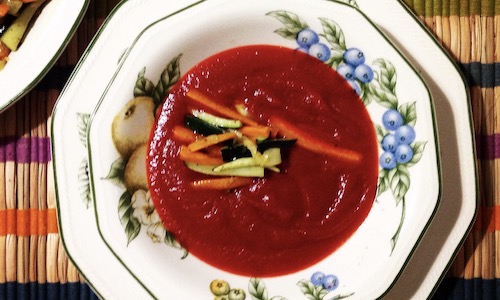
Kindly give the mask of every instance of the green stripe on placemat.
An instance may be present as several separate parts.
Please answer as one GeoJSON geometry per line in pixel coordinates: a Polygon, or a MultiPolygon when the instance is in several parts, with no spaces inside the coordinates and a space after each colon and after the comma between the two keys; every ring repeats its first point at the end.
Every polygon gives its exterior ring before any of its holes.
{"type": "Polygon", "coordinates": [[[478,86],[482,88],[494,88],[500,86],[500,63],[488,64],[483,64],[476,62],[472,62],[467,64],[460,64],[460,68],[470,86],[478,86]]]}
{"type": "Polygon", "coordinates": [[[472,15],[491,16],[500,15],[500,0],[491,1],[471,0],[472,1],[450,0],[438,0],[434,1],[424,0],[403,0],[404,3],[410,7],[415,14],[419,16],[429,17],[432,16],[474,16],[472,15]]]}
{"type": "Polygon", "coordinates": [[[437,1],[432,1],[433,5],[433,13],[436,14],[441,13],[443,10],[443,1],[441,0],[437,1]]]}
{"type": "Polygon", "coordinates": [[[5,300],[85,300],[98,300],[98,298],[92,290],[84,283],[79,282],[65,283],[39,283],[35,282],[27,283],[10,282],[6,283],[0,283],[0,299],[5,300]]]}
{"type": "Polygon", "coordinates": [[[432,300],[440,300],[444,299],[451,300],[478,299],[476,300],[493,300],[500,299],[500,279],[486,279],[476,278],[472,279],[454,278],[445,278],[433,296],[432,300]]]}
{"type": "MultiPolygon", "coordinates": [[[[494,1],[481,1],[481,15],[484,16],[495,16],[496,14],[500,14],[500,3],[499,1],[499,5],[496,5],[497,0],[494,1]]],[[[471,2],[474,3],[478,0],[474,1],[471,2]]]]}

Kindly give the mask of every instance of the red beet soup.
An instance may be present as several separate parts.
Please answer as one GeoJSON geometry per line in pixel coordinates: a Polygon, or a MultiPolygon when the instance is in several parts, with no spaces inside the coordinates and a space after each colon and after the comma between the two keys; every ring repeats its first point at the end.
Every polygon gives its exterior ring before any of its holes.
{"type": "Polygon", "coordinates": [[[374,127],[365,107],[351,86],[328,65],[302,52],[277,46],[257,45],[234,48],[214,55],[197,64],[184,75],[171,90],[160,109],[152,132],[147,159],[148,177],[152,199],[165,226],[190,253],[214,267],[245,276],[263,277],[278,276],[295,272],[319,262],[340,247],[358,229],[369,213],[376,195],[378,167],[378,151],[374,127]],[[282,150],[282,162],[277,166],[279,172],[266,169],[264,177],[250,177],[248,184],[228,189],[200,189],[191,183],[211,177],[190,169],[180,157],[181,149],[185,143],[174,136],[174,128],[184,125],[186,115],[199,110],[215,115],[221,115],[218,110],[188,97],[189,91],[201,92],[220,106],[238,113],[245,113],[247,118],[283,137],[297,139],[294,145],[282,150]],[[331,149],[342,149],[357,156],[355,160],[347,159],[320,150],[331,149]],[[275,120],[283,120],[295,129],[288,132],[275,131],[275,120]],[[297,138],[294,130],[302,132],[297,138]]]}

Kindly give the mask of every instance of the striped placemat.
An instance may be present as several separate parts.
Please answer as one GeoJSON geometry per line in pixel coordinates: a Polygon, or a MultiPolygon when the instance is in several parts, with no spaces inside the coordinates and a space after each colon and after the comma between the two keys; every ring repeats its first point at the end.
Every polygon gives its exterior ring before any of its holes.
{"type": "Polygon", "coordinates": [[[115,0],[102,1],[90,1],[87,12],[76,33],[52,69],[37,87],[14,105],[0,114],[0,299],[98,299],[66,255],[58,232],[53,174],[50,150],[50,120],[53,107],[73,68],[107,15],[119,1],[115,0]]]}
{"type": "Polygon", "coordinates": [[[500,80],[500,69],[496,59],[500,44],[500,1],[481,1],[477,0],[463,1],[444,0],[438,1],[405,1],[449,51],[459,64],[469,84],[470,89],[476,138],[478,167],[480,184],[478,217],[472,231],[466,240],[443,282],[435,295],[435,299],[500,299],[500,255],[500,223],[500,188],[498,188],[497,168],[500,155],[500,127],[496,117],[496,101],[500,100],[499,86],[500,80]]]}
{"type": "MultiPolygon", "coordinates": [[[[0,115],[0,299],[92,299],[96,297],[66,255],[59,237],[55,209],[55,195],[50,150],[50,119],[53,106],[70,73],[104,19],[119,0],[91,1],[87,12],[74,37],[54,67],[34,90],[0,115]]],[[[497,167],[500,156],[500,124],[496,118],[496,101],[500,101],[500,68],[496,60],[500,35],[500,1],[456,0],[406,0],[404,1],[436,36],[460,65],[470,86],[471,97],[476,136],[480,184],[480,205],[478,217],[473,230],[468,237],[434,296],[435,299],[500,299],[500,254],[500,217],[500,190],[497,186],[497,167]]]]}

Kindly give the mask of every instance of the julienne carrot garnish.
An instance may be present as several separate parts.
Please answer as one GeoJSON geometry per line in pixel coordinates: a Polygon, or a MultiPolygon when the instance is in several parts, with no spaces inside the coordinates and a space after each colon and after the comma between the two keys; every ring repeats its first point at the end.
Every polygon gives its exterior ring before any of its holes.
{"type": "Polygon", "coordinates": [[[209,147],[226,141],[231,140],[237,137],[236,133],[234,132],[229,131],[221,134],[217,134],[211,135],[208,136],[197,140],[193,142],[187,146],[190,151],[198,151],[209,147]]]}
{"type": "Polygon", "coordinates": [[[219,157],[221,156],[221,152],[224,146],[219,144],[217,145],[213,145],[208,147],[204,149],[203,148],[204,153],[205,153],[210,156],[215,157],[219,157]]]}
{"type": "Polygon", "coordinates": [[[297,138],[297,145],[316,153],[323,154],[343,160],[351,162],[359,162],[363,156],[360,153],[330,144],[314,136],[309,132],[305,131],[293,124],[281,118],[276,117],[271,119],[271,124],[277,128],[283,134],[288,137],[297,138]]]}
{"type": "Polygon", "coordinates": [[[192,114],[187,115],[184,122],[186,127],[178,126],[173,127],[173,138],[182,144],[179,153],[179,157],[186,165],[190,169],[195,172],[211,176],[191,183],[194,188],[201,189],[227,190],[251,184],[254,178],[264,177],[266,169],[279,173],[277,166],[281,163],[281,147],[288,147],[294,144],[289,142],[280,144],[280,140],[276,140],[272,147],[263,147],[259,150],[257,143],[261,140],[270,139],[271,128],[259,124],[247,116],[241,115],[237,109],[233,110],[214,101],[204,93],[193,90],[188,92],[188,96],[201,106],[215,112],[220,115],[208,113],[202,110],[192,109],[192,114]]]}
{"type": "Polygon", "coordinates": [[[11,51],[7,46],[0,41],[0,60],[5,60],[9,55],[11,51]]]}
{"type": "Polygon", "coordinates": [[[184,161],[190,170],[213,177],[194,182],[190,185],[197,188],[222,190],[230,189],[251,184],[252,178],[265,177],[265,169],[275,172],[280,172],[278,166],[281,162],[281,150],[292,146],[296,143],[300,147],[316,153],[325,155],[349,162],[356,163],[360,161],[362,157],[360,153],[330,144],[289,122],[281,118],[270,118],[271,126],[261,125],[246,114],[241,114],[241,107],[232,109],[219,103],[206,93],[198,90],[191,90],[186,93],[190,100],[216,114],[209,113],[202,110],[192,109],[192,114],[187,115],[185,119],[186,127],[175,126],[173,132],[174,139],[185,144],[180,147],[179,158],[184,161]],[[278,133],[285,138],[277,138],[278,133]],[[213,176],[224,177],[217,179],[213,176]]]}
{"type": "Polygon", "coordinates": [[[195,181],[191,183],[191,186],[197,189],[214,189],[218,190],[225,189],[231,189],[241,187],[252,183],[252,179],[247,177],[238,177],[233,176],[229,177],[217,178],[204,179],[195,181]]]}
{"type": "Polygon", "coordinates": [[[186,162],[190,162],[198,164],[207,165],[216,165],[224,163],[222,159],[218,157],[214,157],[202,152],[196,151],[198,152],[194,152],[190,150],[185,146],[181,146],[179,154],[180,159],[186,162]]]}
{"type": "Polygon", "coordinates": [[[185,127],[178,125],[176,125],[173,130],[173,135],[174,139],[180,142],[187,143],[191,143],[197,140],[197,135],[192,131],[185,127]]]}
{"type": "Polygon", "coordinates": [[[271,134],[271,128],[267,126],[257,125],[259,126],[244,126],[239,129],[240,132],[245,135],[256,139],[264,139],[268,138],[271,134]]]}
{"type": "Polygon", "coordinates": [[[10,9],[10,8],[7,4],[1,3],[0,4],[0,17],[2,17],[6,16],[10,9]]]}

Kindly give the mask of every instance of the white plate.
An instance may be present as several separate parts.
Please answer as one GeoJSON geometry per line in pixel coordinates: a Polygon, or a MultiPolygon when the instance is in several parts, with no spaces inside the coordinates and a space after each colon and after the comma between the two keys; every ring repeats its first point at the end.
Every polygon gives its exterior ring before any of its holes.
{"type": "MultiPolygon", "coordinates": [[[[88,197],[88,181],[85,166],[80,164],[85,158],[85,124],[76,114],[89,115],[106,89],[106,85],[112,78],[125,49],[132,44],[134,38],[151,22],[190,4],[186,2],[172,4],[168,8],[155,1],[124,1],[111,16],[97,36],[84,59],[80,62],[72,80],[65,89],[56,107],[53,125],[53,150],[57,183],[58,205],[62,237],[69,255],[101,296],[108,298],[121,298],[134,295],[144,298],[152,291],[141,286],[143,278],[135,277],[135,273],[128,273],[120,259],[114,256],[100,236],[95,222],[93,209],[74,199],[80,198],[80,191],[88,197]],[[129,17],[136,13],[148,14],[148,21],[129,17]],[[93,244],[92,250],[87,252],[82,249],[89,244],[93,244]],[[82,126],[82,142],[78,134],[78,126],[82,126]],[[135,19],[132,25],[127,20],[135,19]]],[[[397,2],[387,1],[384,11],[368,5],[369,1],[358,1],[359,6],[379,24],[388,29],[399,45],[407,32],[398,32],[396,26],[390,22],[396,15],[400,24],[405,23],[405,30],[412,28],[412,36],[418,40],[418,44],[405,40],[404,54],[420,69],[431,70],[437,62],[446,73],[446,78],[424,74],[430,85],[432,95],[440,100],[436,105],[438,122],[452,123],[455,127],[441,126],[439,132],[442,137],[441,148],[457,157],[456,161],[444,160],[443,165],[443,204],[449,211],[438,210],[436,222],[439,227],[431,225],[428,232],[407,268],[413,271],[410,277],[405,271],[387,296],[396,297],[413,295],[424,299],[432,292],[471,225],[476,207],[476,183],[471,124],[457,121],[464,118],[470,120],[467,92],[455,66],[444,53],[407,11],[397,2]],[[460,173],[462,181],[457,191],[450,186],[456,177],[460,173]],[[433,54],[432,65],[425,59],[425,54],[433,54]],[[454,222],[447,218],[450,211],[454,214],[454,222]],[[461,88],[450,88],[450,80],[461,88]],[[435,253],[437,257],[434,261],[428,253],[435,253]],[[457,199],[463,204],[455,209],[457,199]],[[429,268],[422,268],[422,262],[429,268]],[[420,279],[414,278],[417,273],[420,279]]]]}
{"type": "Polygon", "coordinates": [[[69,42],[84,15],[90,0],[50,0],[46,5],[36,20],[22,44],[17,51],[13,52],[9,55],[9,61],[5,67],[0,73],[0,111],[12,104],[28,92],[41,80],[54,64],[69,42]]]}
{"type": "MultiPolygon", "coordinates": [[[[428,90],[418,74],[362,14],[350,5],[326,1],[287,0],[283,1],[209,0],[171,16],[167,16],[145,27],[124,55],[89,123],[88,138],[90,175],[98,228],[105,242],[124,265],[157,298],[208,298],[212,295],[207,287],[213,279],[222,279],[252,295],[252,287],[257,284],[265,284],[269,292],[287,299],[301,299],[318,292],[329,298],[350,295],[350,299],[367,299],[380,297],[388,290],[406,263],[433,216],[439,202],[440,184],[433,106],[428,90]],[[180,260],[182,254],[154,243],[145,235],[155,229],[154,239],[165,239],[156,235],[161,224],[140,221],[134,217],[141,209],[132,207],[134,192],[128,193],[123,185],[116,185],[115,180],[123,181],[123,167],[126,163],[114,147],[111,132],[113,119],[132,98],[138,75],[145,69],[144,76],[154,83],[158,82],[164,65],[182,55],[178,61],[181,75],[203,59],[230,48],[254,44],[270,44],[294,49],[298,46],[295,39],[287,39],[275,32],[279,27],[292,31],[306,28],[306,24],[325,38],[319,40],[333,49],[341,49],[339,62],[345,50],[354,46],[364,51],[367,63],[375,70],[375,79],[365,84],[355,81],[364,90],[363,99],[377,129],[383,137],[391,131],[383,129],[382,114],[388,111],[388,106],[401,112],[411,128],[415,128],[418,139],[411,144],[415,159],[389,170],[380,170],[381,194],[375,202],[366,220],[356,232],[344,245],[321,262],[301,271],[283,276],[261,279],[258,283],[246,278],[212,268],[192,255],[180,260]],[[328,290],[310,277],[317,271],[336,276],[338,288],[328,290]],[[298,281],[309,288],[298,288],[298,281]],[[141,234],[134,238],[139,229],[141,234]]],[[[148,135],[151,127],[138,125],[148,135]]],[[[163,81],[162,86],[172,83],[163,81]]]]}

